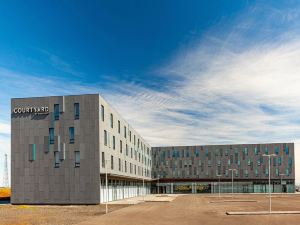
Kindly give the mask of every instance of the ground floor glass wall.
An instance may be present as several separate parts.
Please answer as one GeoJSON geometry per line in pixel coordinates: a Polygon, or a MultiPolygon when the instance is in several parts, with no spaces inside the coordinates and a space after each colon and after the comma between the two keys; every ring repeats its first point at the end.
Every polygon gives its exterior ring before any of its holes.
{"type": "MultiPolygon", "coordinates": [[[[219,191],[222,193],[232,193],[232,182],[174,182],[172,183],[163,183],[155,184],[152,188],[152,193],[165,193],[170,194],[175,193],[173,194],[180,193],[219,193],[219,191]]],[[[251,181],[247,182],[233,182],[233,193],[265,193],[269,192],[269,186],[268,182],[262,181],[260,182],[251,181]]],[[[282,183],[277,181],[271,181],[271,192],[276,193],[291,193],[295,192],[295,188],[294,181],[283,181],[282,183]]]]}
{"type": "Polygon", "coordinates": [[[144,182],[144,187],[142,181],[132,181],[122,180],[108,179],[108,187],[106,191],[106,186],[105,179],[101,179],[100,190],[100,201],[101,203],[105,203],[108,197],[108,201],[113,201],[132,197],[146,195],[146,194],[150,194],[150,183],[146,182],[144,182]]]}

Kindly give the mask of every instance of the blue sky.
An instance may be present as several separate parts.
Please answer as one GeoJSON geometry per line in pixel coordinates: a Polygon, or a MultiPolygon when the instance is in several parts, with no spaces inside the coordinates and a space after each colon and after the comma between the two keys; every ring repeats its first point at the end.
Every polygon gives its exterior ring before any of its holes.
{"type": "Polygon", "coordinates": [[[1,166],[4,152],[10,154],[10,98],[34,96],[91,93],[99,93],[115,107],[152,146],[167,145],[244,143],[298,141],[300,137],[300,45],[300,3],[296,1],[222,1],[165,1],[87,1],[0,1],[0,8],[0,160],[1,166]]]}

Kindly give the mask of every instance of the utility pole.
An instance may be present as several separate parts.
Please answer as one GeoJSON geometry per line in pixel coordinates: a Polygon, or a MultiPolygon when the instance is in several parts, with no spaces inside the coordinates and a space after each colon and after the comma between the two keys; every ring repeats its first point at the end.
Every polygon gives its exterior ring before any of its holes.
{"type": "Polygon", "coordinates": [[[4,164],[4,168],[3,181],[3,186],[5,187],[9,187],[9,184],[8,171],[7,155],[8,154],[5,154],[4,164]]]}
{"type": "Polygon", "coordinates": [[[237,171],[237,169],[229,169],[230,172],[231,170],[232,178],[232,199],[233,197],[233,171],[237,171]]]}
{"type": "Polygon", "coordinates": [[[271,162],[269,161],[271,161],[271,157],[275,157],[278,155],[274,154],[263,154],[264,157],[268,157],[269,165],[269,171],[268,169],[269,177],[269,214],[271,214],[271,180],[270,182],[271,178],[270,176],[271,176],[270,166],[271,162]]]}

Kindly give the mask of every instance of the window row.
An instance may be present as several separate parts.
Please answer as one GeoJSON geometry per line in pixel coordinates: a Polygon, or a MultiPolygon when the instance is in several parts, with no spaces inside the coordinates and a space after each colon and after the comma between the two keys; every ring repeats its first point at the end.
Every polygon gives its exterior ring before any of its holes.
{"type": "MultiPolygon", "coordinates": [[[[74,119],[77,120],[80,118],[80,108],[79,103],[74,103],[74,119]]],[[[60,116],[60,105],[58,104],[54,104],[54,118],[55,120],[59,120],[60,116]]]]}

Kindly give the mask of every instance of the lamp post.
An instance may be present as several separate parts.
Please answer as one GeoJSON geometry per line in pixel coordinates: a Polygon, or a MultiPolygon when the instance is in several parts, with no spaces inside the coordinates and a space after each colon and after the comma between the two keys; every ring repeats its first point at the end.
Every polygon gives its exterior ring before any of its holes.
{"type": "Polygon", "coordinates": [[[217,175],[218,179],[218,185],[219,187],[218,186],[219,192],[219,199],[220,197],[220,179],[222,175],[219,174],[217,175]]]}
{"type": "Polygon", "coordinates": [[[157,181],[158,179],[157,186],[157,192],[159,195],[159,181],[160,175],[157,175],[157,181]]]}
{"type": "Polygon", "coordinates": [[[105,179],[106,193],[106,215],[108,212],[108,182],[107,167],[108,161],[106,158],[105,163],[105,179]]]}
{"type": "Polygon", "coordinates": [[[143,201],[146,201],[144,200],[145,194],[144,181],[144,176],[143,179],[143,201]]]}
{"type": "Polygon", "coordinates": [[[269,214],[271,214],[271,183],[270,179],[271,181],[271,177],[270,174],[271,176],[270,165],[271,164],[270,159],[271,157],[275,157],[278,155],[274,154],[263,154],[264,157],[268,157],[269,165],[269,171],[268,169],[269,175],[269,214]]]}
{"type": "Polygon", "coordinates": [[[281,191],[283,192],[282,178],[282,177],[286,175],[287,174],[279,174],[281,179],[281,184],[280,182],[281,186],[281,191]]]}
{"type": "Polygon", "coordinates": [[[231,170],[232,178],[232,199],[233,197],[233,172],[238,170],[236,169],[229,169],[230,172],[231,170]]]}

